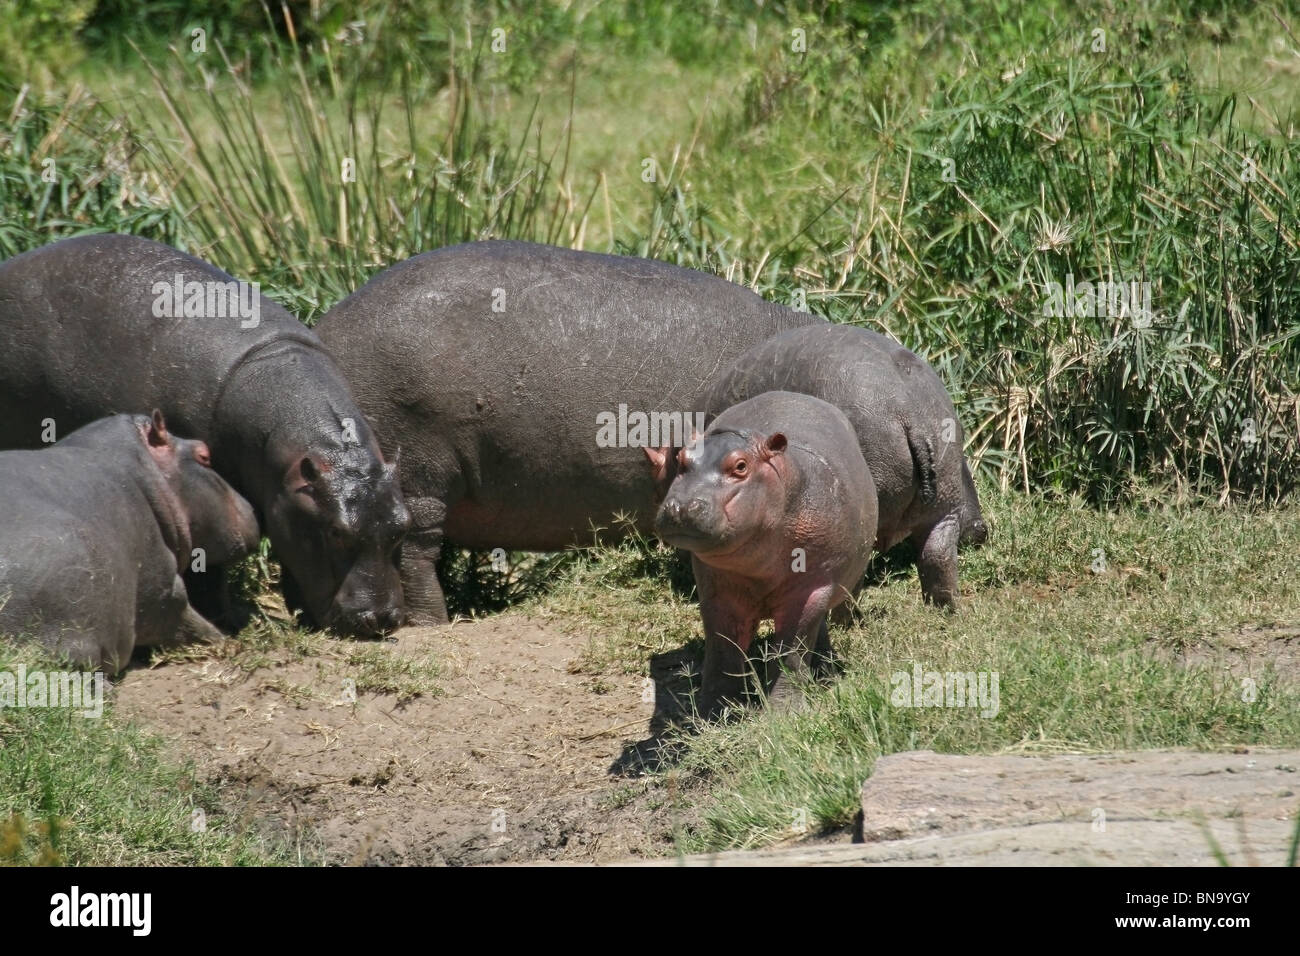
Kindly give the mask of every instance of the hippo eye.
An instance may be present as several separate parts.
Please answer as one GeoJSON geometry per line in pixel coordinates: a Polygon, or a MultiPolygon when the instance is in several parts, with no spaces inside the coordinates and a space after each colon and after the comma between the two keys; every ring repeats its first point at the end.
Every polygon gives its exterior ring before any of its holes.
{"type": "Polygon", "coordinates": [[[208,468],[212,467],[211,459],[209,451],[205,446],[197,446],[194,451],[194,459],[201,465],[208,468]]]}
{"type": "Polygon", "coordinates": [[[747,462],[743,459],[736,461],[732,469],[733,475],[740,477],[747,474],[747,462]]]}

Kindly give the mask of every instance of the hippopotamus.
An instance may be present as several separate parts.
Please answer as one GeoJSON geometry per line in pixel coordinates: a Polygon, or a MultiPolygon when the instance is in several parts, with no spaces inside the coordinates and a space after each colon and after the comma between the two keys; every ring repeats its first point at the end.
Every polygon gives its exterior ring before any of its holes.
{"type": "Polygon", "coordinates": [[[444,541],[472,549],[555,550],[636,531],[651,534],[656,500],[640,447],[684,441],[693,425],[704,428],[701,395],[713,376],[746,348],[785,330],[824,320],[770,302],[725,279],[651,260],[591,253],[517,241],[482,241],[423,253],[385,270],[325,313],[314,329],[346,374],[366,415],[385,441],[401,449],[400,480],[413,521],[401,555],[403,587],[412,624],[446,622],[446,606],[434,568],[444,541]]]}
{"type": "Polygon", "coordinates": [[[282,307],[212,265],[159,243],[120,234],[66,239],[0,263],[0,448],[31,448],[107,414],[159,407],[180,433],[204,436],[210,447],[213,467],[254,505],[283,567],[286,597],[305,611],[308,620],[346,634],[373,635],[400,625],[403,605],[397,558],[409,518],[397,481],[396,466],[382,458],[378,442],[337,366],[313,334],[282,307]]]}
{"type": "MultiPolygon", "coordinates": [[[[879,333],[852,326],[824,323],[785,331],[751,347],[719,370],[702,399],[708,419],[763,392],[782,390],[813,395],[841,409],[853,426],[879,496],[875,549],[883,553],[907,537],[915,544],[923,600],[951,609],[958,598],[957,544],[983,544],[988,533],[963,449],[963,430],[948,392],[930,365],[911,351],[879,333]]],[[[667,455],[655,476],[661,491],[671,479],[672,457],[667,455]]]]}
{"type": "MultiPolygon", "coordinates": [[[[761,621],[772,618],[775,628],[769,660],[775,664],[768,699],[785,706],[796,699],[798,677],[810,674],[813,654],[829,655],[827,611],[844,601],[863,578],[877,534],[877,496],[872,473],[859,448],[855,431],[843,412],[818,397],[773,390],[728,408],[678,453],[676,473],[655,518],[655,531],[666,544],[691,552],[705,635],[705,659],[698,708],[705,717],[714,716],[728,700],[737,700],[747,670],[748,650],[761,621]]],[[[662,469],[664,451],[646,449],[653,468],[662,469]]]]}
{"type": "Polygon", "coordinates": [[[181,574],[199,554],[227,561],[241,557],[254,549],[260,537],[251,505],[211,469],[209,449],[203,442],[172,437],[161,412],[151,415],[118,415],[95,421],[41,451],[0,451],[0,498],[6,502],[5,519],[0,524],[0,633],[38,639],[53,652],[66,655],[76,666],[121,670],[136,647],[156,646],[198,638],[220,639],[220,632],[190,607],[181,574]]]}

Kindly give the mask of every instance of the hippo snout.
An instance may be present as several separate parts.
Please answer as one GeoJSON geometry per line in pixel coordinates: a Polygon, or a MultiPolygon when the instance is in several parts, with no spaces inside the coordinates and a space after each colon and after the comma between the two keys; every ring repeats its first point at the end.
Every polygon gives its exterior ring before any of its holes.
{"type": "Polygon", "coordinates": [[[680,500],[671,499],[665,503],[661,513],[669,521],[676,524],[696,523],[707,514],[708,507],[707,502],[700,498],[690,498],[684,502],[680,500]]]}
{"type": "Polygon", "coordinates": [[[712,541],[716,538],[713,509],[709,500],[696,496],[674,496],[666,499],[657,513],[655,523],[656,532],[661,539],[672,546],[690,549],[712,541]]]}
{"type": "Polygon", "coordinates": [[[403,608],[395,604],[376,609],[369,608],[352,610],[339,609],[335,619],[348,621],[347,632],[360,637],[377,637],[395,630],[402,626],[406,617],[403,608]]]}

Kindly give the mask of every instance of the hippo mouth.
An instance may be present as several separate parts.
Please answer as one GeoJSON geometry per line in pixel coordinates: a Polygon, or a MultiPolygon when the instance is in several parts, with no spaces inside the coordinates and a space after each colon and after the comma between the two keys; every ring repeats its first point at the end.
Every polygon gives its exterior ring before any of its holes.
{"type": "Polygon", "coordinates": [[[659,529],[659,537],[669,546],[694,552],[708,550],[718,543],[714,536],[698,531],[682,527],[659,529]]]}

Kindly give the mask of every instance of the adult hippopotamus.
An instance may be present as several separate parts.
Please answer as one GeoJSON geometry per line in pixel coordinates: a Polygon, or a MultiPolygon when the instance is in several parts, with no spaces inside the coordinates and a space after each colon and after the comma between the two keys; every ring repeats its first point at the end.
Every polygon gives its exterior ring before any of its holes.
{"type": "Polygon", "coordinates": [[[39,451],[0,451],[0,497],[5,503],[4,521],[0,522],[0,633],[38,639],[53,652],[67,655],[76,666],[120,670],[137,646],[153,646],[197,638],[219,638],[221,634],[190,607],[181,574],[200,552],[230,560],[254,549],[259,537],[251,506],[210,468],[208,448],[201,442],[173,438],[160,412],[152,415],[119,415],[99,420],[76,431],[59,443],[39,451]]]}
{"type": "MultiPolygon", "coordinates": [[[[726,701],[738,699],[748,667],[748,650],[762,620],[773,619],[770,700],[784,705],[794,701],[799,677],[809,674],[814,651],[830,656],[826,617],[829,610],[844,601],[863,578],[876,536],[876,488],[850,422],[838,408],[812,396],[778,391],[763,393],[722,412],[703,433],[679,451],[676,473],[655,519],[656,534],[669,545],[691,551],[705,634],[705,660],[698,710],[706,717],[713,716],[726,701]]],[[[650,452],[652,466],[662,468],[661,452],[650,452]]]]}
{"type": "MultiPolygon", "coordinates": [[[[958,596],[957,543],[982,544],[988,535],[976,492],[963,452],[963,431],[949,394],[930,365],[903,346],[875,332],[855,327],[825,323],[784,332],[755,345],[721,368],[702,401],[710,417],[768,390],[783,390],[816,396],[844,411],[855,431],[878,495],[877,551],[885,552],[907,537],[914,543],[924,600],[943,606],[953,606],[958,596]]],[[[672,476],[661,471],[658,478],[661,486],[672,476]]]]}
{"type": "Polygon", "coordinates": [[[385,463],[375,438],[340,371],[313,334],[278,305],[208,263],[158,243],[128,236],[104,235],[67,239],[0,263],[0,447],[28,448],[110,413],[159,406],[175,429],[207,438],[214,467],[254,504],[282,563],[287,596],[304,607],[310,619],[341,632],[368,635],[398,626],[402,618],[402,594],[397,565],[401,539],[409,521],[392,464],[385,463]]]}
{"type": "Polygon", "coordinates": [[[444,540],[473,549],[553,550],[590,541],[598,527],[617,537],[620,514],[644,534],[652,530],[655,490],[640,447],[683,442],[695,424],[703,431],[702,392],[716,373],[745,349],[789,328],[825,321],[775,304],[721,278],[651,260],[589,253],[515,241],[485,241],[423,253],[385,271],[323,315],[315,330],[348,377],[363,409],[386,442],[401,449],[401,484],[414,520],[402,553],[402,580],[413,623],[445,622],[446,608],[434,567],[444,540]]]}

